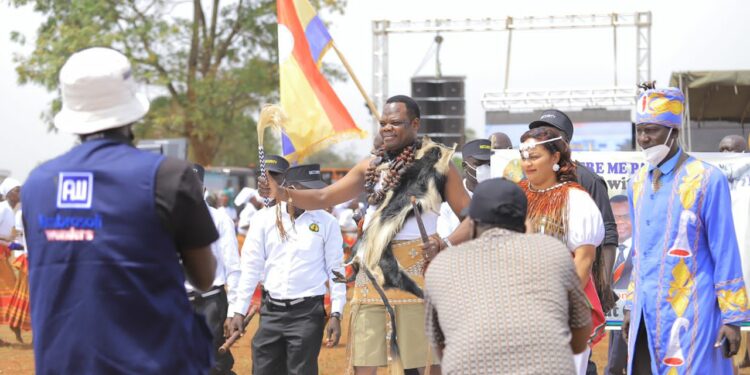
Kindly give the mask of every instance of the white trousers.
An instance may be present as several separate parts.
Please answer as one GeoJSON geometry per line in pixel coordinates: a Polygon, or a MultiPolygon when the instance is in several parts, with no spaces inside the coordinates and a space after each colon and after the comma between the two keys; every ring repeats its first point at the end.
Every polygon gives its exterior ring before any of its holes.
{"type": "Polygon", "coordinates": [[[587,370],[588,362],[591,352],[591,347],[587,346],[585,351],[579,354],[573,355],[575,365],[576,373],[579,375],[585,375],[587,370]]]}

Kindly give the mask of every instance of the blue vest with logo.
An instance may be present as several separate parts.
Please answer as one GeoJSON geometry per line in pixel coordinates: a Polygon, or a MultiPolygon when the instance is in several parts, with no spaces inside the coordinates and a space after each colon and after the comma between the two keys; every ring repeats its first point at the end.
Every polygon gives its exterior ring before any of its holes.
{"type": "Polygon", "coordinates": [[[155,179],[157,170],[163,160],[161,155],[144,152],[121,142],[105,139],[85,142],[63,155],[43,164],[32,171],[23,188],[22,200],[28,248],[30,299],[36,374],[89,374],[202,374],[208,371],[212,356],[211,335],[203,318],[192,311],[184,287],[184,276],[173,241],[158,217],[155,204],[155,179]]]}

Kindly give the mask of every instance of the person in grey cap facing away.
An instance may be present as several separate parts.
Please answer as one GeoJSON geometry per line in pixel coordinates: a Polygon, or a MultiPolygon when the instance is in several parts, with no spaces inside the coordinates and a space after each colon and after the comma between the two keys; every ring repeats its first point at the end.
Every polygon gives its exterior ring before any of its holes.
{"type": "Polygon", "coordinates": [[[523,191],[513,182],[499,177],[479,183],[467,211],[474,239],[439,253],[426,271],[425,280],[426,332],[440,358],[444,374],[518,374],[570,374],[575,372],[572,355],[585,350],[591,327],[591,314],[569,251],[560,241],[542,234],[526,234],[527,199],[523,191]],[[543,352],[543,361],[537,356],[543,352]]]}
{"type": "Polygon", "coordinates": [[[189,162],[139,150],[133,146],[132,125],[147,114],[149,101],[137,91],[130,63],[123,54],[108,48],[91,48],[72,54],[60,71],[62,108],[53,121],[58,130],[79,135],[81,143],[62,155],[40,165],[31,172],[22,191],[23,219],[28,247],[30,296],[36,374],[92,374],[117,373],[146,374],[203,374],[208,372],[212,357],[211,336],[204,319],[193,312],[183,285],[186,278],[197,290],[204,291],[212,286],[216,264],[209,246],[219,237],[202,196],[202,187],[189,162]]]}
{"type": "MultiPolygon", "coordinates": [[[[609,201],[608,188],[604,179],[582,164],[574,161],[576,168],[577,182],[589,193],[599,209],[604,223],[605,235],[603,242],[597,250],[597,255],[592,268],[596,288],[605,314],[615,305],[615,295],[611,288],[612,270],[615,259],[615,251],[618,245],[618,237],[617,228],[609,201]]],[[[564,112],[554,109],[544,110],[539,120],[534,121],[529,124],[529,129],[540,127],[551,127],[560,131],[566,143],[570,144],[574,133],[574,126],[570,119],[564,112]]],[[[590,361],[590,368],[593,363],[590,361]]]]}
{"type": "MultiPolygon", "coordinates": [[[[463,159],[462,164],[464,172],[463,184],[464,188],[470,197],[478,183],[490,178],[490,159],[492,154],[490,141],[486,139],[476,139],[469,142],[465,143],[461,151],[463,159]]],[[[440,207],[440,216],[437,221],[437,232],[442,237],[447,237],[456,230],[460,224],[460,221],[451,208],[448,202],[443,202],[440,207]]]]}
{"type": "MultiPolygon", "coordinates": [[[[343,242],[337,219],[324,210],[307,211],[293,207],[293,203],[281,202],[273,209],[262,210],[252,218],[249,233],[244,245],[241,267],[242,272],[236,300],[229,309],[234,316],[230,333],[243,330],[243,317],[249,306],[252,293],[259,281],[264,283],[260,325],[252,341],[253,374],[318,374],[318,357],[323,338],[326,318],[324,299],[327,282],[331,297],[331,314],[326,333],[326,344],[330,347],[337,345],[340,337],[340,322],[346,300],[346,284],[333,282],[335,272],[343,274],[343,242]]],[[[319,164],[290,167],[286,172],[284,187],[292,189],[320,189],[327,185],[321,180],[319,164]]]]}

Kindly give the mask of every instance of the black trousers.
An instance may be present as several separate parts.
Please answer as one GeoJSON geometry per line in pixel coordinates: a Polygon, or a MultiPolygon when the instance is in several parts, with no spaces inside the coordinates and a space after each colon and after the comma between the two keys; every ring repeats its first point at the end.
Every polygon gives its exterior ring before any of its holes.
{"type": "Polygon", "coordinates": [[[633,374],[644,375],[651,375],[651,359],[648,344],[648,339],[644,319],[642,316],[636,339],[633,357],[632,372],[633,374]]]}
{"type": "Polygon", "coordinates": [[[596,365],[591,359],[593,352],[591,352],[589,356],[588,362],[587,365],[586,375],[597,375],[597,369],[596,365]]]}
{"type": "Polygon", "coordinates": [[[220,375],[233,374],[232,369],[234,362],[231,352],[228,350],[223,354],[219,354],[218,349],[225,342],[223,325],[227,317],[228,302],[226,292],[223,286],[219,287],[214,287],[211,291],[217,290],[218,293],[205,297],[201,297],[200,294],[193,292],[189,293],[189,297],[196,312],[204,316],[208,326],[213,335],[213,344],[214,348],[215,362],[210,372],[213,375],[220,375]]]}
{"type": "Polygon", "coordinates": [[[324,331],[326,314],[322,295],[290,307],[277,307],[264,298],[261,310],[260,320],[258,329],[252,341],[253,375],[273,375],[284,374],[297,375],[318,374],[318,357],[321,347],[324,331]]]}
{"type": "Polygon", "coordinates": [[[627,342],[623,339],[621,331],[610,331],[609,338],[608,361],[605,371],[605,375],[621,375],[626,373],[627,367],[627,342]]]}

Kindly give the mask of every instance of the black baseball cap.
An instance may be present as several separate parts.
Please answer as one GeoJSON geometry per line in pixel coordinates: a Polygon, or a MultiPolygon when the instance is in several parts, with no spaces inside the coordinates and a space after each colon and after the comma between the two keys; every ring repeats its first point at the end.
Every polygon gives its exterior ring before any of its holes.
{"type": "Polygon", "coordinates": [[[201,183],[205,182],[204,181],[205,172],[205,168],[201,165],[196,163],[197,164],[193,164],[192,168],[198,177],[201,183]]]}
{"type": "Polygon", "coordinates": [[[321,178],[321,173],[319,164],[309,164],[303,165],[293,166],[287,169],[285,177],[285,184],[288,185],[296,183],[301,185],[309,189],[320,189],[326,187],[327,185],[321,178]]]}
{"type": "Polygon", "coordinates": [[[463,158],[472,157],[478,160],[485,161],[489,161],[492,155],[491,144],[488,139],[476,139],[469,142],[465,143],[461,151],[463,158]]]}
{"type": "Polygon", "coordinates": [[[563,136],[569,144],[573,136],[574,130],[573,122],[570,119],[564,112],[554,109],[550,109],[542,112],[539,120],[534,121],[529,124],[529,129],[532,129],[543,126],[551,126],[561,131],[563,136]]]}
{"type": "Polygon", "coordinates": [[[277,155],[269,155],[265,157],[266,169],[271,172],[282,174],[284,174],[290,165],[286,159],[281,156],[277,155]]]}
{"type": "Polygon", "coordinates": [[[474,191],[467,213],[474,221],[486,224],[492,224],[513,227],[518,227],[524,225],[527,213],[527,199],[525,194],[521,188],[516,184],[504,178],[494,178],[482,182],[477,185],[474,191]]]}

